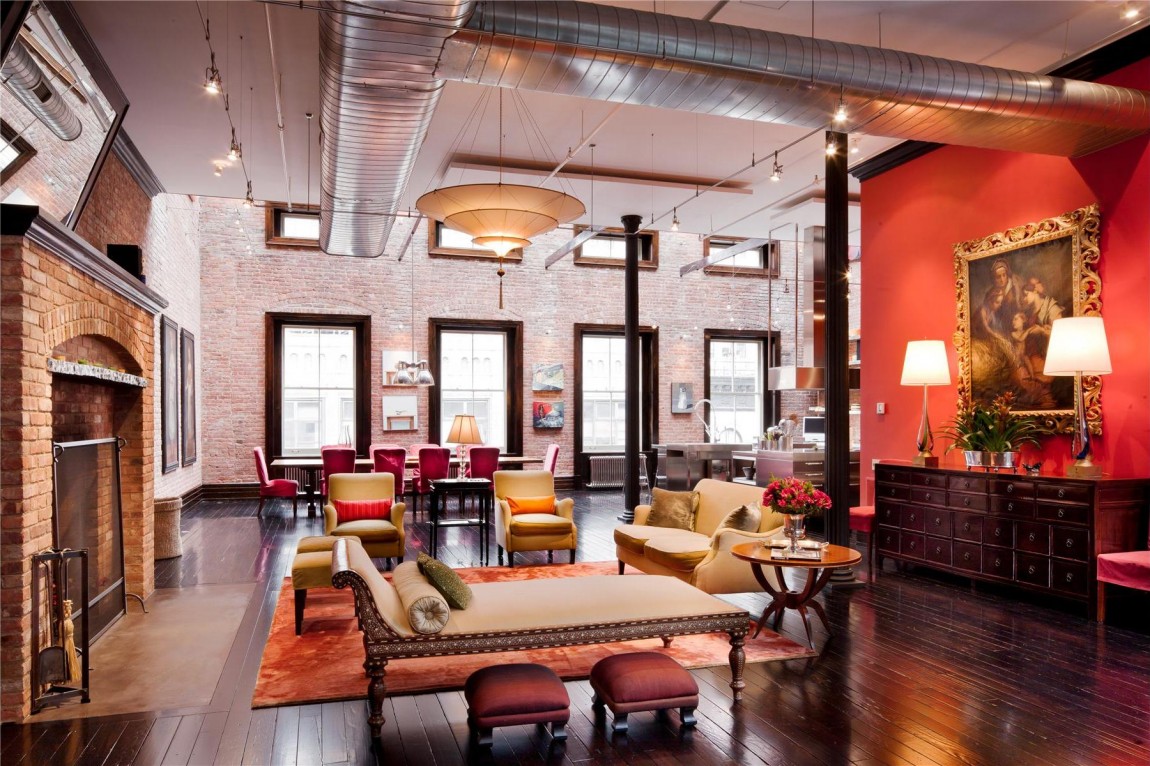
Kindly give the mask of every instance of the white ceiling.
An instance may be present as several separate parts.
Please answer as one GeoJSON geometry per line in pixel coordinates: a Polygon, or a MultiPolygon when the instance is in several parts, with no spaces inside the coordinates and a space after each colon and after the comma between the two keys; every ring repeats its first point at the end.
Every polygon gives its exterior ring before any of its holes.
{"type": "MultiPolygon", "coordinates": [[[[674,207],[684,231],[762,237],[772,229],[821,223],[821,206],[810,203],[784,211],[773,209],[781,200],[810,194],[815,176],[823,174],[823,133],[804,129],[633,106],[623,106],[539,93],[506,91],[503,96],[504,156],[509,160],[559,161],[603,120],[608,120],[595,138],[594,166],[624,172],[721,179],[756,161],[756,166],[731,179],[746,186],[750,194],[696,193],[695,189],[596,180],[593,189],[589,180],[566,181],[563,189],[578,196],[589,208],[583,221],[616,226],[621,215],[636,212],[662,230],[670,227],[674,207]],[[799,141],[779,155],[785,174],[780,184],[768,181],[773,151],[799,141]],[[519,104],[525,105],[545,142],[526,128],[519,104]]],[[[1027,71],[1042,71],[1131,27],[1116,2],[786,2],[659,1],[610,3],[701,19],[718,6],[712,21],[804,35],[814,36],[1027,71]]],[[[225,159],[230,135],[221,97],[209,96],[201,86],[210,57],[195,2],[75,2],[78,13],[131,103],[123,126],[169,192],[242,198],[246,189],[241,168],[225,159]],[[217,162],[226,168],[219,178],[212,173],[217,162]]],[[[256,200],[286,201],[289,195],[277,128],[267,13],[279,68],[287,168],[293,203],[308,202],[308,113],[312,112],[310,202],[319,199],[319,95],[317,11],[251,2],[209,2],[197,6],[210,21],[211,34],[256,200]]],[[[448,82],[445,88],[401,206],[412,207],[417,196],[441,184],[495,180],[492,172],[449,167],[454,152],[498,157],[498,89],[448,82]]],[[[891,147],[895,140],[863,135],[852,164],[891,147]]],[[[571,164],[591,165],[591,149],[583,149],[571,164]]],[[[538,183],[538,176],[509,175],[508,182],[538,183]]],[[[858,209],[852,208],[851,229],[858,229],[858,209]]]]}

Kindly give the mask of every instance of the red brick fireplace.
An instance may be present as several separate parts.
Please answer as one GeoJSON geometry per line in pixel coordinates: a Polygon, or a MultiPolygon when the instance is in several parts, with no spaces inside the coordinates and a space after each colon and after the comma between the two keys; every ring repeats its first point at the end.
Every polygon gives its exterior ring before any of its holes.
{"type": "Polygon", "coordinates": [[[121,436],[128,442],[121,453],[121,480],[126,588],[144,597],[154,589],[153,520],[154,403],[157,393],[154,317],[167,303],[76,236],[53,221],[5,206],[0,243],[0,428],[0,660],[0,716],[4,721],[21,720],[29,714],[32,615],[30,555],[53,546],[52,441],[121,436]],[[109,367],[145,379],[145,386],[128,386],[106,380],[109,367]],[[70,374],[53,373],[49,368],[51,358],[89,362],[70,374]]]}

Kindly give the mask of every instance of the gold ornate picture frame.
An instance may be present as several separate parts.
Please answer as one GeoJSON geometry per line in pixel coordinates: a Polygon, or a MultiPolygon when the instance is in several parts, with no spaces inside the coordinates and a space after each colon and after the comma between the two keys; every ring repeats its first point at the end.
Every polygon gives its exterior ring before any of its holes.
{"type": "MultiPolygon", "coordinates": [[[[1017,413],[1038,416],[1054,432],[1073,432],[1075,385],[1073,377],[1048,377],[1043,372],[1050,326],[1057,317],[1100,315],[1100,217],[1097,203],[1064,214],[997,232],[986,237],[954,245],[957,304],[957,324],[954,339],[959,365],[959,407],[975,402],[987,405],[999,394],[1014,391],[1017,413]]],[[[1101,433],[1100,377],[1082,376],[1087,420],[1091,433],[1101,433]]]]}

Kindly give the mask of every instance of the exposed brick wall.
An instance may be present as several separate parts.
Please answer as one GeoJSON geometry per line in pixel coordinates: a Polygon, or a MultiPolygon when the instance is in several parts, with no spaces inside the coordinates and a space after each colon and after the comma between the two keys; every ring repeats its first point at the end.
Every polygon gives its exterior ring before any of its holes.
{"type": "MultiPolygon", "coordinates": [[[[151,351],[154,340],[152,315],[118,296],[43,249],[20,238],[4,237],[0,251],[0,359],[5,373],[0,383],[0,610],[0,633],[4,637],[0,658],[0,713],[4,720],[22,719],[29,710],[30,626],[30,555],[51,546],[52,491],[53,375],[47,370],[47,359],[61,350],[85,349],[128,362],[128,366],[154,379],[151,351]],[[100,336],[101,341],[76,340],[80,336],[100,336]]],[[[152,508],[153,486],[153,386],[134,392],[113,394],[113,430],[129,439],[122,456],[122,496],[127,589],[145,596],[154,589],[152,508]]],[[[73,387],[63,384],[61,406],[81,395],[73,387]]],[[[95,407],[107,410],[102,394],[94,396],[95,407]]],[[[64,431],[75,427],[75,419],[62,424],[64,431]]]]}
{"type": "Polygon", "coordinates": [[[76,233],[102,252],[106,253],[108,244],[144,244],[151,206],[149,198],[116,155],[110,152],[95,185],[90,199],[76,227],[76,233]]]}
{"type": "MultiPolygon", "coordinates": [[[[377,259],[343,258],[305,249],[268,248],[263,245],[263,209],[243,209],[238,200],[202,199],[200,225],[203,297],[204,483],[252,482],[251,448],[265,441],[265,313],[274,312],[369,314],[372,318],[370,442],[416,443],[427,440],[427,390],[383,388],[382,351],[415,349],[417,356],[426,356],[429,317],[524,322],[524,454],[541,455],[552,441],[561,444],[559,474],[573,473],[574,323],[623,324],[623,269],[575,266],[570,258],[544,270],[544,258],[571,237],[568,229],[537,237],[521,263],[506,265],[504,311],[497,308],[498,280],[494,261],[427,257],[426,223],[415,234],[410,252],[401,263],[394,256],[410,231],[411,219],[397,219],[384,257],[377,259]],[[419,398],[419,432],[383,432],[381,395],[392,392],[414,393],[419,398]],[[561,361],[567,374],[565,391],[541,395],[531,391],[532,364],[561,361]],[[564,402],[569,419],[562,430],[533,430],[530,406],[534,399],[564,402]],[[414,261],[415,325],[412,343],[411,297],[412,257],[414,261]]],[[[763,279],[695,273],[680,279],[679,267],[702,257],[702,243],[696,234],[661,232],[659,270],[640,272],[640,323],[659,326],[659,435],[662,442],[701,440],[703,427],[692,414],[670,414],[670,383],[690,382],[698,398],[703,392],[703,329],[766,329],[768,282],[763,279]]],[[[781,333],[784,364],[794,362],[794,244],[783,244],[782,279],[772,282],[774,328],[781,333]]],[[[784,411],[804,412],[817,399],[813,391],[784,394],[784,411]]]]}

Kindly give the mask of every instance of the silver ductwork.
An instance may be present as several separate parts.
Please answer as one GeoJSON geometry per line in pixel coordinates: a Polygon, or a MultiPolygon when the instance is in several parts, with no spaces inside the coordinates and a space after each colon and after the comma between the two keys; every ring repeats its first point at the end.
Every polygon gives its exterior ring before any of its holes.
{"type": "Polygon", "coordinates": [[[1150,92],[1001,69],[902,52],[580,2],[497,2],[478,2],[467,27],[448,40],[436,74],[446,79],[815,128],[826,126],[841,96],[851,116],[843,131],[995,149],[1072,156],[1083,155],[1150,131],[1150,92]]]}
{"type": "Polygon", "coordinates": [[[21,104],[47,127],[54,135],[65,141],[72,141],[81,134],[82,125],[79,119],[57,91],[27,48],[22,40],[17,40],[11,48],[0,72],[3,83],[21,104]]]}
{"type": "Polygon", "coordinates": [[[445,39],[461,26],[471,12],[472,3],[464,0],[437,2],[416,1],[380,2],[322,2],[320,17],[320,114],[322,131],[320,245],[325,252],[339,255],[377,257],[383,252],[402,196],[444,83],[433,74],[445,39]]]}

